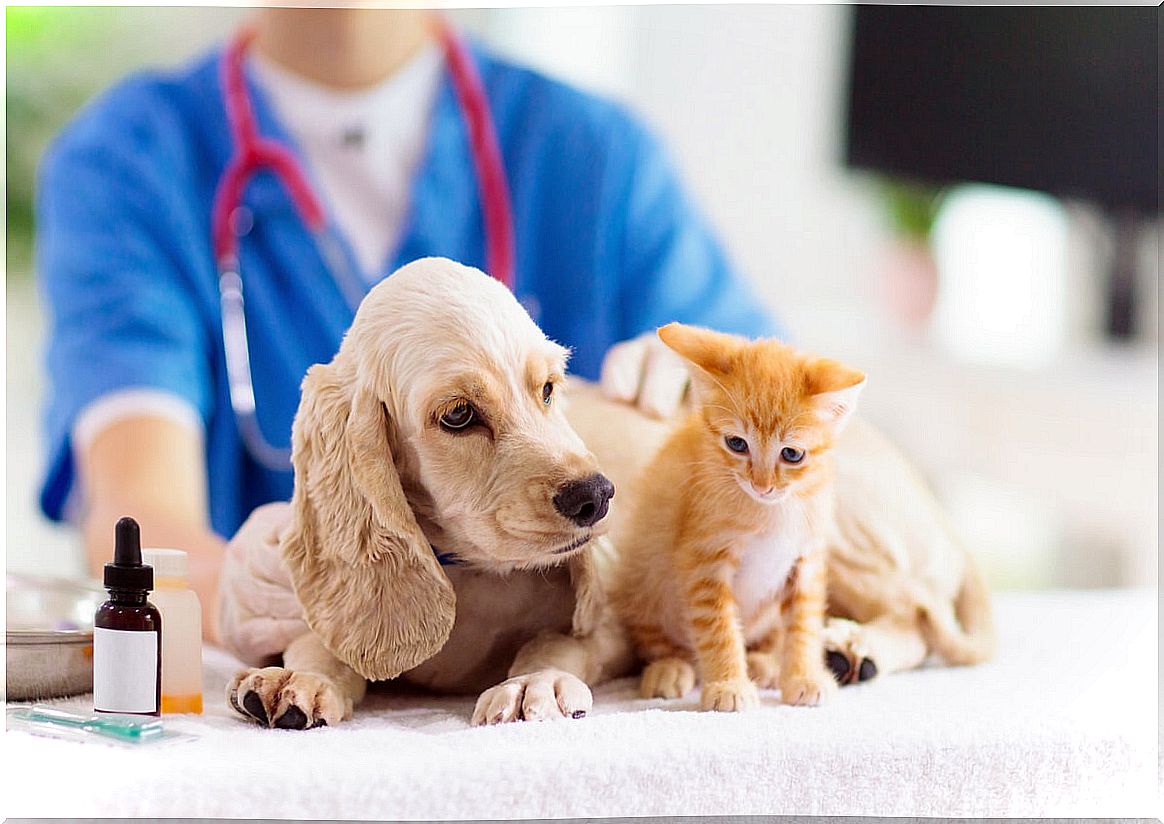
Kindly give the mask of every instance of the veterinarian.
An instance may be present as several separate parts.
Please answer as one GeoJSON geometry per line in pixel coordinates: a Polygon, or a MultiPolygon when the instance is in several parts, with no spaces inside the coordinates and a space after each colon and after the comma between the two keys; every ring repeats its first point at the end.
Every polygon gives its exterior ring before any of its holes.
{"type": "Polygon", "coordinates": [[[625,110],[487,54],[429,11],[412,10],[265,9],[225,45],[177,72],[134,75],[89,104],[52,144],[39,179],[37,268],[51,325],[48,340],[47,466],[40,503],[49,518],[79,521],[92,571],[109,559],[113,522],[126,513],[139,519],[148,544],[186,548],[191,557],[191,582],[203,601],[210,639],[224,542],[259,504],[290,499],[293,479],[287,456],[291,425],[306,367],[331,359],[366,289],[410,259],[440,254],[484,269],[508,284],[549,336],[573,348],[572,370],[658,415],[672,410],[682,395],[687,375],[641,334],[677,319],[754,336],[775,330],[689,199],[659,144],[625,110]]]}

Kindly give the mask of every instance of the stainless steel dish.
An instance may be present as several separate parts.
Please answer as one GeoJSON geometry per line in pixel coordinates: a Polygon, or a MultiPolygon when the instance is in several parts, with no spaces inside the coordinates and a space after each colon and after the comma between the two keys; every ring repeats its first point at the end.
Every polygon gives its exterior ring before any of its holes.
{"type": "Polygon", "coordinates": [[[105,599],[105,591],[95,582],[6,574],[6,700],[31,700],[72,695],[92,691],[93,620],[96,609],[105,599]]]}

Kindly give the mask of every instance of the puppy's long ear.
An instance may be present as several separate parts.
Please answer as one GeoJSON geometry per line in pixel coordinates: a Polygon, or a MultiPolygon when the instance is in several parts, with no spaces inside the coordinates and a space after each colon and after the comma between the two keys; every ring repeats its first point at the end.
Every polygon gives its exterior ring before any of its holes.
{"type": "Polygon", "coordinates": [[[367,679],[390,679],[432,657],[446,641],[455,619],[455,594],[409,508],[389,447],[387,409],[368,388],[359,385],[354,369],[344,369],[338,361],[312,367],[305,378],[300,406],[293,427],[293,460],[295,475],[291,526],[280,543],[309,626],[332,653],[367,679]]]}

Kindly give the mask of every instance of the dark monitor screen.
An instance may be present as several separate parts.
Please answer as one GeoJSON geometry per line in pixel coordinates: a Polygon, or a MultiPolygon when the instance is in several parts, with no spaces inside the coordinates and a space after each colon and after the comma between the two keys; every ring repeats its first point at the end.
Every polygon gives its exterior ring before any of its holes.
{"type": "Polygon", "coordinates": [[[857,6],[850,76],[847,157],[850,166],[931,182],[978,181],[1028,188],[1094,201],[1111,208],[1157,213],[1159,188],[1158,9],[1147,7],[951,7],[857,6]]]}

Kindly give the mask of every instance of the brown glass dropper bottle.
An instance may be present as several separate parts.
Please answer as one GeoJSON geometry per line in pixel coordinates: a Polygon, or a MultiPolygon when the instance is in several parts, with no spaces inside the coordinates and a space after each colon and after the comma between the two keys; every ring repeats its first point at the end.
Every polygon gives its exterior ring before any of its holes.
{"type": "Polygon", "coordinates": [[[133,518],[123,517],[117,522],[114,559],[104,567],[104,585],[110,596],[98,609],[95,616],[94,661],[94,711],[160,715],[161,677],[161,616],[159,610],[147,600],[147,594],[153,587],[153,568],[142,563],[139,525],[133,518]]]}

